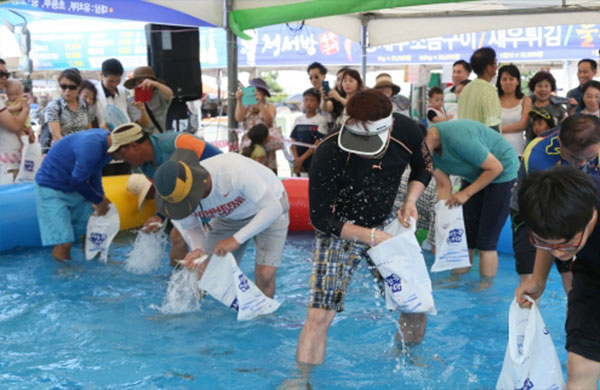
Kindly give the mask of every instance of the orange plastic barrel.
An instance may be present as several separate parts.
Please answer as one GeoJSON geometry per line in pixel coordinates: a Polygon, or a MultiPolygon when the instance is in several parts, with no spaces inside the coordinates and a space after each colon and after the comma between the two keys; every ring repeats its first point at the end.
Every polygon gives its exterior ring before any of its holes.
{"type": "Polygon", "coordinates": [[[282,180],[283,184],[288,196],[290,206],[289,213],[290,222],[289,231],[307,231],[314,230],[310,222],[309,212],[308,189],[308,178],[287,178],[282,180]]]}

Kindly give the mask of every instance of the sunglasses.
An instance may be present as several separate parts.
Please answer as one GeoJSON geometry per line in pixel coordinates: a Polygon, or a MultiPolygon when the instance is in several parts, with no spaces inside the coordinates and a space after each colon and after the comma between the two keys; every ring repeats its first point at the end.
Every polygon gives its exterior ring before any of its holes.
{"type": "Polygon", "coordinates": [[[0,71],[0,78],[5,77],[5,78],[9,78],[10,74],[11,73],[7,72],[0,71]]]}
{"type": "Polygon", "coordinates": [[[80,86],[78,85],[70,85],[60,84],[60,88],[63,90],[69,89],[70,90],[75,90],[80,86]]]}
{"type": "Polygon", "coordinates": [[[580,237],[579,241],[576,245],[570,244],[556,244],[540,243],[536,240],[531,231],[529,231],[529,241],[535,248],[543,250],[550,251],[558,250],[566,252],[576,252],[583,240],[587,226],[585,228],[580,237]]]}

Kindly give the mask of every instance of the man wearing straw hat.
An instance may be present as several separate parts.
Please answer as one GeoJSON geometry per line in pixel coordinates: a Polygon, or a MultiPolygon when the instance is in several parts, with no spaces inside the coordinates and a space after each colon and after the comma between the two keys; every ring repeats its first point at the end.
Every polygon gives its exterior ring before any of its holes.
{"type": "Polygon", "coordinates": [[[155,202],[160,213],[173,219],[193,250],[186,257],[185,267],[197,268],[193,260],[206,253],[221,256],[231,252],[239,264],[249,240],[254,239],[256,248],[255,265],[255,284],[267,296],[273,298],[275,291],[276,270],[280,264],[289,224],[289,203],[282,183],[268,167],[236,153],[221,154],[200,162],[192,151],[179,149],[157,169],[154,180],[156,191],[155,202]]]}
{"type": "Polygon", "coordinates": [[[147,66],[142,66],[134,69],[133,77],[124,82],[124,86],[128,89],[135,89],[135,101],[143,101],[151,123],[145,130],[150,134],[162,133],[166,131],[166,124],[167,114],[173,95],[173,91],[168,87],[164,81],[156,77],[152,68],[147,66]],[[151,96],[149,100],[145,99],[151,96]]]}
{"type": "Polygon", "coordinates": [[[103,129],[91,129],[69,135],[57,142],[50,150],[44,159],[35,177],[35,191],[36,205],[42,242],[43,246],[53,246],[52,256],[59,261],[69,260],[72,243],[86,232],[88,220],[94,210],[98,215],[105,215],[109,208],[109,201],[104,194],[102,183],[102,168],[112,160],[109,149],[112,145],[111,134],[103,129]]]}
{"type": "MultiPolygon", "coordinates": [[[[184,149],[193,151],[196,155],[198,160],[203,160],[221,153],[219,149],[208,143],[189,134],[172,132],[161,134],[147,135],[137,123],[128,123],[115,128],[112,133],[113,144],[109,152],[114,153],[116,158],[124,161],[144,174],[152,182],[157,168],[164,162],[177,150],[184,149]]],[[[170,234],[171,242],[171,250],[170,254],[171,264],[175,265],[174,260],[183,258],[188,251],[187,245],[177,229],[172,229],[170,234]]],[[[165,218],[159,215],[155,215],[147,220],[144,226],[146,230],[150,231],[158,228],[165,218]]]]}

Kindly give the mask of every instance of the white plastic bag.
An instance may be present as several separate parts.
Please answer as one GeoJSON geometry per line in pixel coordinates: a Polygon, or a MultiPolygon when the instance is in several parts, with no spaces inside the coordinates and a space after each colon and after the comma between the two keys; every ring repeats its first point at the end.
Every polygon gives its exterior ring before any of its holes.
{"type": "Polygon", "coordinates": [[[395,236],[368,250],[368,254],[375,264],[385,283],[385,292],[386,308],[390,310],[397,310],[408,313],[427,313],[436,314],[432,293],[431,283],[422,252],[415,235],[416,227],[416,222],[412,217],[410,227],[405,229],[396,218],[390,225],[386,226],[383,230],[395,236]]]}
{"type": "Polygon", "coordinates": [[[441,200],[436,203],[435,208],[436,217],[435,224],[435,236],[436,248],[435,261],[431,269],[432,272],[437,272],[460,268],[471,267],[470,263],[467,243],[466,232],[464,224],[462,206],[450,208],[445,204],[446,200],[441,200]]]}
{"type": "Polygon", "coordinates": [[[26,136],[21,137],[23,144],[22,156],[18,174],[15,181],[17,183],[33,182],[35,178],[36,173],[40,166],[41,162],[41,153],[42,155],[41,145],[39,142],[29,143],[29,138],[26,136]]]}
{"type": "Polygon", "coordinates": [[[206,291],[216,299],[231,308],[238,311],[238,320],[250,320],[258,316],[271,313],[278,309],[280,303],[272,299],[265,296],[256,285],[245,276],[239,268],[232,253],[229,253],[222,257],[213,255],[198,284],[199,288],[206,291]]]}
{"type": "Polygon", "coordinates": [[[565,384],[560,363],[549,332],[546,327],[535,301],[528,297],[526,298],[533,304],[530,309],[520,307],[516,300],[512,302],[509,311],[509,338],[502,370],[496,385],[496,389],[545,389],[560,390],[565,388],[565,384]]]}
{"type": "Polygon", "coordinates": [[[108,250],[111,243],[114,238],[119,231],[120,227],[120,221],[118,212],[115,205],[111,202],[108,212],[103,216],[99,216],[94,213],[89,218],[87,227],[85,247],[86,260],[92,260],[96,255],[100,254],[100,261],[106,263],[107,261],[108,250]]]}

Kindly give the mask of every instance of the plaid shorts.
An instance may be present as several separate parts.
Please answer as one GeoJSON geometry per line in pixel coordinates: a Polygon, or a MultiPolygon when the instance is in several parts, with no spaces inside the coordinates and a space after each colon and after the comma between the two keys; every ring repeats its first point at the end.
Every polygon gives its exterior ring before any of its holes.
{"type": "MultiPolygon", "coordinates": [[[[344,310],[344,300],[348,285],[356,268],[363,257],[368,258],[366,252],[370,249],[370,245],[359,242],[347,240],[316,232],[313,247],[313,257],[309,289],[309,308],[318,308],[340,312],[344,310]]],[[[397,213],[392,213],[378,229],[392,222],[397,213]]],[[[374,276],[378,276],[378,272],[374,266],[369,266],[374,276]]]]}

